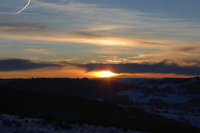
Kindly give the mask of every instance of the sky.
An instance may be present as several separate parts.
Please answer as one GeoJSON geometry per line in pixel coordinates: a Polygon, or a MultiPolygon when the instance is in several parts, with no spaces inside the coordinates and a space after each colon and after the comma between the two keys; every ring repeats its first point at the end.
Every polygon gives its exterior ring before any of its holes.
{"type": "Polygon", "coordinates": [[[80,78],[84,77],[93,78],[99,77],[95,73],[101,71],[110,71],[116,74],[117,78],[146,78],[181,77],[192,77],[200,74],[200,7],[200,0],[55,0],[31,0],[30,4],[21,12],[28,2],[28,0],[0,0],[0,78],[20,78],[43,77],[59,77],[80,78]]]}

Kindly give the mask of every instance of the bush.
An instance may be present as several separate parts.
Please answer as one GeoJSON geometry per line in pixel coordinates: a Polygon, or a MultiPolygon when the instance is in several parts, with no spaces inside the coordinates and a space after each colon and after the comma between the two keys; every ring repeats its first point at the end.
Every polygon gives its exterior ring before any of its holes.
{"type": "Polygon", "coordinates": [[[12,126],[12,122],[8,120],[3,120],[3,125],[8,127],[12,126]]]}

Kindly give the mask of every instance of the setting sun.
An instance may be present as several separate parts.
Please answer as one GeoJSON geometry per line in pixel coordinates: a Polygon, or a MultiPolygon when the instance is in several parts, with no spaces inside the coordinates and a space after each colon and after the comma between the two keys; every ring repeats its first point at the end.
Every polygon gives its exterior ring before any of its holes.
{"type": "Polygon", "coordinates": [[[94,72],[93,74],[95,77],[106,78],[117,76],[119,75],[119,74],[111,72],[112,71],[97,71],[99,72],[94,72]]]}

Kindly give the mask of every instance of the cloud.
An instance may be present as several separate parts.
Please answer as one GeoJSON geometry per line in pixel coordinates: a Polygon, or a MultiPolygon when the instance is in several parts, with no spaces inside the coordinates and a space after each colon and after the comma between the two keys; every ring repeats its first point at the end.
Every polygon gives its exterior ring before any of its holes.
{"type": "Polygon", "coordinates": [[[163,75],[176,75],[189,76],[200,75],[200,66],[195,66],[195,64],[192,65],[194,66],[181,66],[177,64],[173,61],[167,60],[161,61],[163,62],[151,63],[147,62],[139,63],[134,63],[114,64],[106,64],[94,63],[84,64],[78,63],[76,64],[71,62],[67,60],[54,60],[47,62],[43,61],[43,62],[34,61],[26,59],[3,59],[5,60],[0,60],[0,72],[5,72],[9,73],[21,71],[20,72],[27,70],[34,72],[36,68],[37,70],[42,69],[44,69],[39,72],[43,73],[43,75],[48,77],[48,75],[44,75],[47,70],[49,75],[51,70],[52,71],[57,71],[62,70],[62,72],[70,72],[72,67],[75,73],[75,69],[83,71],[81,76],[85,76],[90,73],[95,71],[110,70],[121,75],[137,75],[137,74],[141,75],[145,74],[149,75],[149,74],[153,77],[154,73],[156,77],[156,75],[160,75],[161,78],[163,73],[163,75]]]}
{"type": "Polygon", "coordinates": [[[53,42],[67,42],[74,43],[95,45],[112,46],[146,46],[150,46],[163,47],[166,42],[165,40],[156,40],[150,39],[146,40],[141,38],[137,38],[131,37],[133,38],[127,37],[123,37],[112,35],[106,35],[103,33],[99,33],[87,31],[84,31],[80,29],[75,30],[77,29],[72,30],[68,29],[62,29],[50,27],[43,26],[35,23],[31,24],[32,23],[25,23],[24,25],[16,23],[17,24],[8,23],[8,25],[5,24],[5,23],[1,24],[0,22],[0,34],[2,38],[6,38],[16,40],[29,40],[53,42]]]}
{"type": "Polygon", "coordinates": [[[162,14],[152,14],[145,12],[130,10],[125,9],[121,8],[109,8],[105,6],[94,4],[83,3],[75,1],[58,0],[57,2],[45,2],[40,0],[36,0],[32,3],[34,3],[33,8],[37,9],[41,11],[62,16],[65,16],[69,15],[79,19],[78,23],[81,25],[92,25],[96,28],[90,28],[93,30],[105,30],[109,29],[111,30],[116,28],[118,29],[125,28],[124,32],[125,30],[132,34],[136,34],[138,33],[143,36],[147,35],[148,36],[163,36],[173,38],[182,38],[188,36],[192,36],[199,39],[199,24],[193,23],[189,21],[172,18],[167,17],[162,14]],[[102,27],[102,25],[107,25],[109,26],[102,27]]]}
{"type": "Polygon", "coordinates": [[[88,71],[109,70],[112,70],[113,72],[120,73],[157,73],[171,74],[186,75],[200,75],[200,67],[198,66],[180,66],[172,61],[166,61],[166,60],[161,62],[155,63],[140,63],[142,64],[137,63],[119,64],[88,64],[78,65],[83,68],[84,68],[88,71]]]}
{"type": "Polygon", "coordinates": [[[185,46],[187,47],[182,47],[177,50],[184,53],[199,53],[200,46],[185,46]]]}
{"type": "MultiPolygon", "coordinates": [[[[146,55],[150,55],[143,58],[143,60],[150,60],[148,59],[155,60],[169,58],[173,59],[184,58],[187,56],[198,56],[199,49],[190,48],[190,46],[199,45],[200,28],[198,24],[188,21],[168,18],[164,16],[137,11],[120,8],[109,7],[105,5],[91,4],[69,0],[46,1],[48,0],[34,0],[30,6],[26,11],[30,13],[34,13],[34,15],[29,15],[25,14],[21,15],[0,15],[0,38],[7,40],[17,47],[21,41],[30,45],[36,42],[51,44],[55,43],[55,46],[49,46],[53,47],[61,48],[56,46],[59,43],[66,45],[76,44],[77,45],[85,44],[90,45],[99,45],[92,48],[86,47],[87,53],[77,47],[77,50],[81,51],[84,58],[88,58],[88,55],[92,55],[93,59],[91,60],[98,60],[94,55],[100,54],[107,55],[117,56],[125,58],[141,54],[146,55]],[[185,48],[178,49],[179,46],[185,46],[185,48]],[[13,40],[21,40],[16,42],[13,40]]],[[[108,62],[113,63],[121,62],[125,63],[130,62],[126,59],[109,59],[108,62]]],[[[32,50],[30,52],[45,54],[45,51],[32,50]]],[[[6,50],[4,57],[10,57],[10,53],[6,50]]],[[[59,55],[65,56],[64,55],[65,50],[60,50],[59,55]]],[[[28,47],[20,45],[25,49],[28,47]]],[[[131,60],[136,60],[136,56],[135,58],[131,60]]],[[[0,49],[6,49],[1,47],[0,49]]]]}
{"type": "Polygon", "coordinates": [[[63,66],[60,64],[45,62],[36,62],[26,59],[28,60],[24,59],[3,59],[5,60],[0,60],[0,72],[13,71],[18,71],[29,70],[33,69],[46,68],[59,67],[63,66]]]}
{"type": "Polygon", "coordinates": [[[17,1],[9,0],[0,0],[1,5],[0,6],[0,14],[14,14],[22,8],[23,8],[24,4],[27,3],[27,0],[21,0],[17,1]]]}
{"type": "Polygon", "coordinates": [[[55,55],[55,53],[54,52],[43,49],[25,49],[26,52],[37,53],[37,54],[50,55],[55,55]]]}
{"type": "Polygon", "coordinates": [[[176,62],[179,64],[185,66],[196,66],[200,67],[200,58],[198,57],[196,58],[190,58],[182,59],[176,62]]]}
{"type": "MultiPolygon", "coordinates": [[[[23,29],[25,28],[29,28],[29,30],[39,30],[39,29],[43,30],[47,27],[43,25],[37,22],[36,22],[30,18],[30,20],[28,20],[25,18],[19,18],[21,17],[17,18],[16,16],[12,16],[8,17],[3,15],[3,17],[1,14],[0,22],[0,26],[1,28],[8,27],[9,27],[10,32],[11,31],[23,29]]],[[[5,31],[7,30],[0,29],[1,31],[5,31]]]]}
{"type": "MultiPolygon", "coordinates": [[[[160,44],[159,42],[151,41],[145,41],[144,37],[145,38],[168,38],[170,41],[169,37],[173,39],[176,38],[183,39],[192,37],[199,38],[199,25],[174,19],[166,18],[158,16],[158,15],[141,12],[117,8],[110,8],[102,7],[99,5],[82,3],[63,0],[59,0],[55,2],[38,0],[33,0],[31,7],[31,11],[36,13],[39,11],[45,14],[46,13],[51,14],[51,18],[47,18],[47,16],[40,14],[46,21],[56,24],[60,24],[53,20],[62,21],[59,23],[64,23],[66,27],[70,24],[70,27],[81,28],[85,29],[87,34],[94,35],[96,34],[90,32],[97,32],[101,31],[105,34],[109,34],[111,37],[116,38],[119,36],[122,38],[139,38],[144,39],[144,44],[156,44],[156,43],[160,44]],[[68,23],[66,23],[66,18],[69,18],[68,23]],[[190,37],[185,37],[189,35],[190,37]]],[[[59,34],[62,34],[61,30],[56,29],[52,29],[47,33],[53,36],[51,32],[59,34]]],[[[18,20],[20,22],[15,26],[19,26],[20,24],[25,27],[27,24],[18,20]]],[[[37,29],[39,35],[41,31],[39,26],[37,29]]],[[[42,20],[42,21],[38,23],[45,21],[39,18],[33,20],[37,22],[37,19],[42,20]]],[[[7,23],[16,22],[16,20],[11,20],[7,23]]],[[[35,23],[32,23],[33,28],[35,23]]],[[[150,39],[153,40],[160,40],[158,39],[150,39]]],[[[31,29],[30,29],[26,31],[31,31],[31,29]]],[[[30,21],[26,19],[25,21],[30,21]]],[[[29,24],[29,29],[31,26],[29,24]]],[[[68,33],[63,33],[64,35],[68,33]]],[[[74,34],[73,32],[69,34],[74,34]]]]}
{"type": "MultiPolygon", "coordinates": [[[[187,36],[199,36],[199,27],[192,23],[184,22],[173,19],[161,17],[157,15],[136,11],[132,11],[120,8],[107,8],[103,6],[93,4],[89,4],[67,0],[59,0],[55,2],[50,1],[38,0],[33,0],[29,11],[37,13],[40,12],[39,16],[34,18],[26,17],[19,16],[19,19],[11,15],[9,19],[4,16],[7,19],[1,19],[3,20],[0,24],[0,36],[9,39],[49,41],[50,42],[61,42],[96,45],[111,46],[135,46],[140,47],[142,44],[142,47],[150,46],[159,47],[170,47],[177,44],[177,42],[167,37],[171,36],[173,38],[179,36],[183,39],[187,36]],[[61,22],[67,29],[59,29],[58,26],[61,22]],[[56,28],[52,27],[46,25],[52,22],[56,28]],[[51,14],[50,16],[45,16],[46,13],[51,14]],[[67,27],[74,29],[72,30],[68,29],[67,27]],[[65,20],[69,18],[68,22],[65,20]],[[164,37],[165,39],[161,38],[164,37]]],[[[179,40],[179,44],[184,41],[179,40]]]]}
{"type": "Polygon", "coordinates": [[[107,31],[120,29],[124,28],[128,28],[128,26],[116,25],[100,25],[96,26],[91,26],[84,30],[89,31],[107,31]]]}

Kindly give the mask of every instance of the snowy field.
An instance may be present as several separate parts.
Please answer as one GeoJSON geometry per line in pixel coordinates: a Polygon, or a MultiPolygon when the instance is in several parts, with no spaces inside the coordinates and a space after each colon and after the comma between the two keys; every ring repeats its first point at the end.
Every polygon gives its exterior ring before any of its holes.
{"type": "Polygon", "coordinates": [[[44,120],[40,119],[25,118],[21,118],[17,116],[9,115],[2,114],[1,116],[0,114],[0,133],[142,133],[144,132],[135,131],[127,130],[129,131],[124,131],[124,130],[111,127],[107,128],[100,126],[96,126],[85,124],[84,125],[74,124],[67,125],[66,129],[62,129],[57,127],[53,124],[48,124],[44,123],[44,120]]]}
{"type": "Polygon", "coordinates": [[[189,123],[194,126],[200,128],[200,108],[199,103],[197,104],[192,103],[193,99],[194,100],[198,101],[196,103],[200,100],[200,94],[199,94],[195,92],[190,92],[190,89],[196,90],[200,89],[199,87],[198,87],[200,83],[199,78],[192,78],[194,79],[189,79],[185,81],[180,81],[176,82],[165,79],[125,79],[121,80],[121,82],[126,83],[130,85],[137,86],[132,89],[121,91],[117,93],[117,96],[127,96],[128,98],[132,103],[133,104],[129,106],[143,108],[145,111],[161,115],[167,118],[173,119],[184,122],[189,123]]]}

